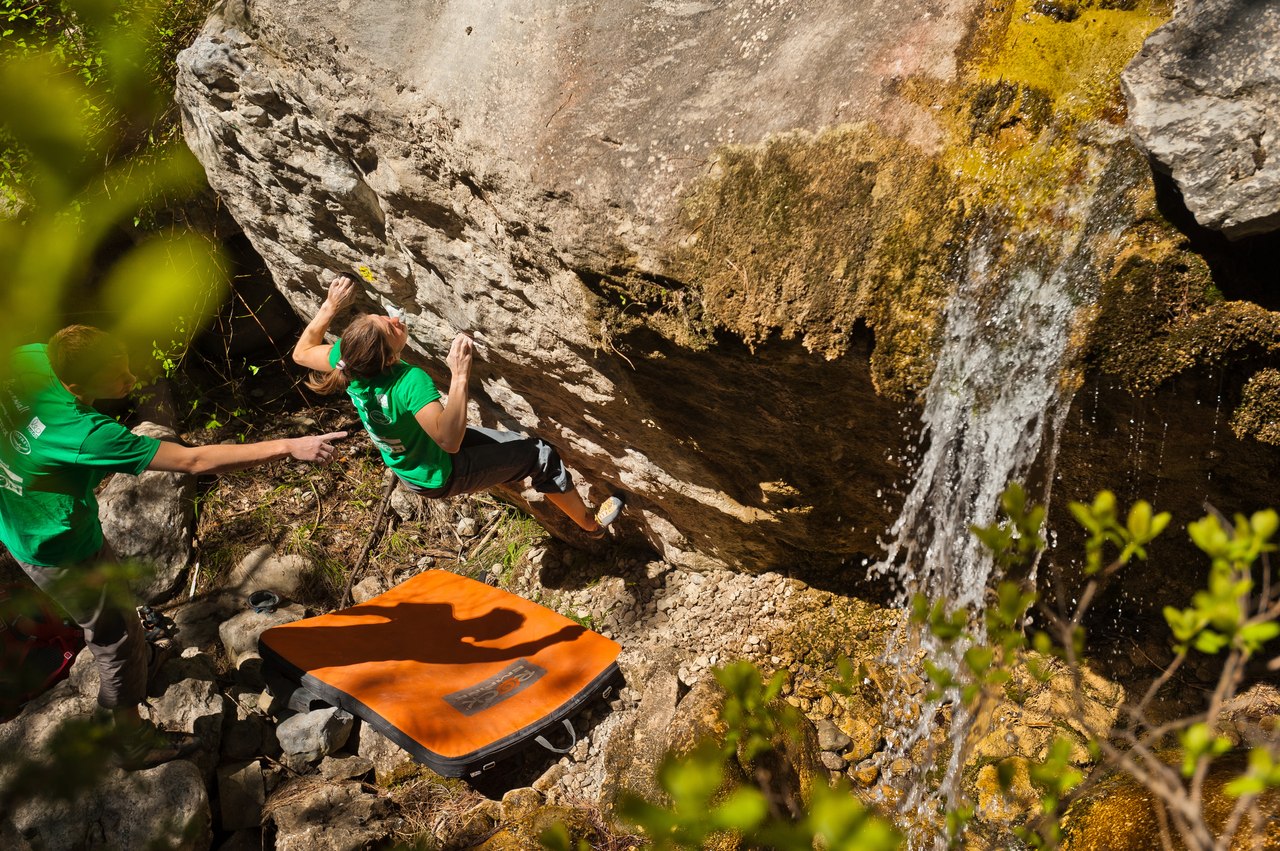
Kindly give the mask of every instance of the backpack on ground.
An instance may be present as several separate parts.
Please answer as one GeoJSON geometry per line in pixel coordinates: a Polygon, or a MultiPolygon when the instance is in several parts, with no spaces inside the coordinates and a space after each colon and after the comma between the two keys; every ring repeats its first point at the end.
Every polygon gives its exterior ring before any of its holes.
{"type": "Polygon", "coordinates": [[[9,720],[18,714],[24,704],[42,694],[67,677],[76,656],[85,644],[82,629],[67,617],[54,601],[33,585],[13,583],[0,585],[0,722],[9,720]]]}

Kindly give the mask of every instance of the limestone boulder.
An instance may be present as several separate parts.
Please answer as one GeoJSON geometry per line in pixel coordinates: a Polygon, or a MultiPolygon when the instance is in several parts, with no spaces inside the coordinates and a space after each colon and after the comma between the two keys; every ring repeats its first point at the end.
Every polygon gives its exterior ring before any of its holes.
{"type": "MultiPolygon", "coordinates": [[[[64,724],[88,717],[97,709],[95,680],[92,695],[82,695],[68,680],[27,704],[18,716],[0,725],[0,746],[6,754],[13,754],[25,759],[39,759],[50,742],[64,724]]],[[[15,768],[11,762],[0,763],[0,786],[5,785],[15,768]]]]}
{"type": "MultiPolygon", "coordinates": [[[[646,541],[678,567],[835,572],[851,591],[913,494],[930,497],[897,526],[907,539],[953,541],[1007,482],[1042,470],[1067,469],[1058,504],[1153,473],[1137,495],[1197,506],[1206,498],[1234,509],[1240,494],[1266,493],[1277,453],[1258,453],[1222,429],[1215,399],[1231,400],[1239,376],[1215,376],[1195,398],[1183,390],[1172,417],[1106,381],[1059,418],[1059,393],[1079,385],[1069,358],[1081,339],[1118,326],[1139,351],[1117,367],[1146,373],[1151,326],[1196,292],[1233,291],[1198,278],[1162,287],[1132,332],[1111,312],[1090,331],[1091,295],[1131,246],[1149,245],[1151,191],[1149,169],[1107,107],[1094,121],[1045,124],[1046,93],[1022,81],[981,84],[983,55],[1024,22],[1054,38],[1053,3],[1017,16],[977,0],[648,2],[346,2],[341,11],[284,0],[228,0],[178,62],[177,94],[186,140],[293,310],[312,317],[331,276],[348,271],[358,282],[355,311],[408,310],[408,359],[447,384],[443,355],[456,332],[476,334],[472,422],[541,434],[559,447],[590,502],[615,489],[630,495],[616,535],[646,541]],[[973,183],[968,154],[1040,163],[1049,141],[1071,161],[1073,178],[1038,188],[973,183]],[[1007,219],[1045,241],[1035,248],[991,231],[1007,219]],[[947,418],[920,424],[919,395],[932,392],[947,418]],[[1007,352],[1030,353],[1031,378],[1004,367],[1007,352]],[[965,398],[974,366],[990,362],[986,380],[965,398]],[[921,439],[944,464],[918,465],[921,439]],[[945,341],[951,366],[929,384],[945,341]],[[1024,300],[1003,307],[996,296],[1008,290],[1024,300]],[[1036,282],[1054,283],[1051,300],[1034,291],[1036,282]],[[958,494],[955,480],[982,488],[958,494]],[[952,298],[963,283],[974,298],[952,298]]],[[[1271,213],[1250,208],[1256,188],[1265,198],[1275,121],[1264,126],[1275,39],[1265,42],[1275,3],[1195,3],[1249,49],[1212,58],[1230,79],[1205,91],[1233,91],[1237,75],[1260,93],[1255,106],[1208,104],[1189,109],[1142,106],[1133,80],[1134,128],[1166,115],[1262,131],[1204,156],[1233,170],[1204,180],[1244,193],[1221,227],[1259,228],[1271,213]]],[[[1245,325],[1208,317],[1202,343],[1173,333],[1160,376],[1271,346],[1272,313],[1259,309],[1245,325]]],[[[1105,9],[1131,35],[1155,24],[1146,7],[1105,9]]],[[[534,513],[566,540],[573,530],[535,494],[523,493],[534,513]]],[[[1124,293],[1156,291],[1146,276],[1117,288],[1124,293]]],[[[1219,49],[1208,41],[1185,44],[1187,54],[1219,49]]],[[[1180,248],[1170,270],[1195,264],[1180,248]]],[[[1198,178],[1183,189],[1197,208],[1198,178]]],[[[1176,125],[1169,139],[1196,138],[1176,125]]]]}
{"type": "Polygon", "coordinates": [[[262,767],[258,761],[243,763],[231,763],[220,766],[217,772],[217,784],[220,806],[221,828],[227,832],[257,828],[261,825],[262,810],[265,800],[265,786],[262,767]]]}
{"type": "MultiPolygon", "coordinates": [[[[407,358],[447,385],[442,356],[458,331],[475,331],[478,347],[472,394],[481,423],[542,434],[562,451],[591,502],[616,489],[631,495],[617,533],[645,539],[684,566],[763,564],[799,557],[831,567],[872,548],[894,511],[891,487],[905,473],[900,403],[877,391],[858,287],[838,281],[861,267],[865,246],[840,229],[841,248],[812,283],[796,284],[784,269],[749,275],[757,295],[723,287],[714,322],[675,259],[700,236],[681,219],[696,185],[714,172],[718,152],[782,137],[801,148],[829,127],[876,127],[909,162],[896,178],[931,181],[913,158],[937,149],[945,132],[932,90],[956,79],[958,53],[983,5],[975,0],[889,4],[706,2],[429,3],[352,0],[341,11],[280,0],[221,3],[195,43],[180,55],[177,91],[186,138],[216,190],[298,314],[312,316],[332,275],[348,271],[359,281],[356,310],[404,307],[412,320],[407,358]],[[717,338],[720,325],[743,334],[717,338]]],[[[876,189],[875,168],[850,130],[836,179],[857,184],[842,203],[902,220],[876,189]]],[[[531,492],[532,510],[567,538],[571,530],[531,492]]],[[[913,352],[927,335],[912,321],[913,352]]]]}
{"type": "Polygon", "coordinates": [[[606,745],[603,800],[613,802],[623,793],[630,793],[651,800],[662,800],[663,794],[656,781],[657,770],[668,749],[671,728],[679,700],[679,683],[674,673],[668,670],[656,672],[647,679],[636,710],[627,723],[614,730],[606,745]]]}
{"type": "Polygon", "coordinates": [[[334,707],[329,707],[295,715],[280,723],[276,730],[278,740],[287,758],[302,764],[317,762],[346,744],[354,723],[353,715],[334,707]]]}
{"type": "Polygon", "coordinates": [[[279,851],[331,851],[369,847],[389,837],[397,828],[393,804],[388,798],[364,791],[360,783],[353,782],[336,784],[300,778],[281,786],[267,802],[266,813],[277,829],[275,848],[279,851]]]}
{"type": "Polygon", "coordinates": [[[363,721],[356,721],[351,736],[353,740],[348,742],[348,750],[352,750],[359,756],[367,759],[373,764],[375,775],[381,783],[398,769],[412,762],[412,758],[405,750],[363,721]]]}
{"type": "Polygon", "coordinates": [[[313,567],[310,560],[298,554],[277,554],[271,545],[264,545],[252,551],[237,565],[227,584],[227,590],[245,597],[257,590],[268,590],[287,600],[296,597],[305,573],[313,567]]]}
{"type": "Polygon", "coordinates": [[[1121,77],[1129,109],[1129,125],[1138,144],[1176,181],[1186,205],[1201,225],[1219,230],[1233,239],[1280,229],[1280,76],[1280,5],[1252,0],[1202,0],[1180,4],[1173,20],[1154,32],[1121,77]]]}
{"type": "Polygon", "coordinates": [[[210,777],[217,763],[225,720],[235,715],[230,702],[221,692],[213,659],[189,647],[180,658],[170,661],[152,681],[149,688],[148,711],[150,719],[162,728],[194,734],[204,747],[191,757],[210,777]]]}
{"type": "Polygon", "coordinates": [[[261,633],[272,627],[303,619],[306,615],[305,608],[298,604],[286,604],[272,612],[256,612],[251,609],[244,609],[219,625],[218,633],[224,648],[237,669],[247,674],[246,668],[260,670],[261,660],[258,650],[258,640],[261,633]]]}

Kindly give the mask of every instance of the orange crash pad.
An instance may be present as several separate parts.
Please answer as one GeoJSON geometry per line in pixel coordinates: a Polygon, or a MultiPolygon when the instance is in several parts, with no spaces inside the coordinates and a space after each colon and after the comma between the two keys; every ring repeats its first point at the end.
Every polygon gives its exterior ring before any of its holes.
{"type": "Polygon", "coordinates": [[[617,643],[529,600],[448,571],[431,569],[360,605],[268,629],[259,638],[262,659],[324,700],[358,716],[409,752],[417,761],[446,776],[475,776],[536,739],[551,747],[541,735],[568,723],[567,719],[595,697],[607,697],[620,680],[617,643]]]}

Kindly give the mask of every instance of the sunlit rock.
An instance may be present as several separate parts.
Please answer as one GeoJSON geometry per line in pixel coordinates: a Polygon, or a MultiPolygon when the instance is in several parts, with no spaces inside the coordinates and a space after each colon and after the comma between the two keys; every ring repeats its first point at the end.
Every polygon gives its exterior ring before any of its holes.
{"type": "Polygon", "coordinates": [[[1138,142],[1177,183],[1185,203],[1201,224],[1221,231],[1233,239],[1280,229],[1280,5],[1250,0],[1205,0],[1182,4],[1173,20],[1154,33],[1122,76],[1129,107],[1129,124],[1138,142]]]}

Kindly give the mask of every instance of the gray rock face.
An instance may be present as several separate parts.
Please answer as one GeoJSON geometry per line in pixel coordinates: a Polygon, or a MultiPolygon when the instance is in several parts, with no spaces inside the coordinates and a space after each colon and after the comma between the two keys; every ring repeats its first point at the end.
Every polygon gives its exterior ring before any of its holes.
{"type": "Polygon", "coordinates": [[[188,648],[181,658],[170,661],[150,684],[149,717],[161,728],[191,733],[201,740],[203,748],[192,755],[191,760],[210,776],[218,760],[223,726],[231,704],[220,690],[213,659],[193,648],[188,648]]]}
{"type": "Polygon", "coordinates": [[[398,768],[412,761],[411,755],[363,721],[359,721],[354,726],[352,734],[355,740],[348,749],[356,752],[358,756],[369,760],[373,765],[376,775],[381,780],[398,768]]]}
{"type": "Polygon", "coordinates": [[[257,760],[245,763],[233,763],[220,766],[217,773],[217,780],[220,804],[221,825],[224,831],[232,831],[260,826],[263,806],[265,802],[265,788],[261,764],[257,760]]]}
{"type": "MultiPolygon", "coordinates": [[[[976,1],[855,4],[808,0],[789,2],[481,2],[393,4],[356,0],[334,10],[285,0],[226,3],[179,61],[178,93],[186,136],[211,181],[298,313],[312,315],[332,274],[353,269],[365,280],[355,307],[371,311],[393,302],[413,315],[408,357],[443,380],[442,354],[458,330],[476,330],[481,343],[471,389],[484,424],[537,432],[558,446],[596,502],[611,488],[632,495],[618,531],[647,538],[670,560],[687,567],[794,559],[799,551],[835,565],[855,552],[869,552],[894,511],[878,493],[904,473],[891,448],[903,443],[897,405],[875,394],[865,357],[825,361],[796,342],[762,344],[755,352],[735,343],[708,353],[637,339],[629,357],[618,354],[601,312],[600,280],[622,267],[660,287],[682,199],[722,145],[865,120],[927,150],[942,137],[932,108],[897,91],[907,76],[950,80],[976,1]],[[832,479],[833,464],[860,475],[832,479]]],[[[561,523],[536,500],[534,512],[561,523]]]]}
{"type": "Polygon", "coordinates": [[[605,788],[601,798],[609,802],[625,791],[653,800],[663,800],[664,794],[655,780],[656,770],[669,745],[669,731],[677,709],[679,684],[674,674],[663,670],[647,680],[633,724],[627,729],[615,732],[609,741],[606,751],[605,788]]]}
{"type": "Polygon", "coordinates": [[[852,739],[833,723],[824,719],[816,724],[819,748],[823,751],[830,752],[841,752],[852,743],[852,739]]]}
{"type": "Polygon", "coordinates": [[[1280,228],[1280,5],[1263,0],[1203,0],[1181,4],[1173,20],[1153,33],[1122,76],[1131,128],[1137,141],[1178,184],[1188,207],[1202,225],[1221,231],[1233,239],[1280,228]]]}
{"type": "Polygon", "coordinates": [[[245,597],[257,590],[269,590],[286,599],[294,598],[302,582],[302,577],[311,567],[311,561],[298,554],[277,554],[270,545],[264,545],[252,551],[237,565],[228,584],[228,589],[245,597]]]}
{"type": "MultiPolygon", "coordinates": [[[[99,497],[99,512],[105,538],[122,560],[136,560],[154,568],[154,573],[146,587],[137,589],[142,601],[151,602],[167,596],[179,581],[191,557],[195,514],[195,476],[178,473],[147,471],[138,476],[116,475],[108,482],[99,497]]],[[[136,433],[163,439],[176,437],[172,429],[145,421],[134,429],[136,433]]]]}

